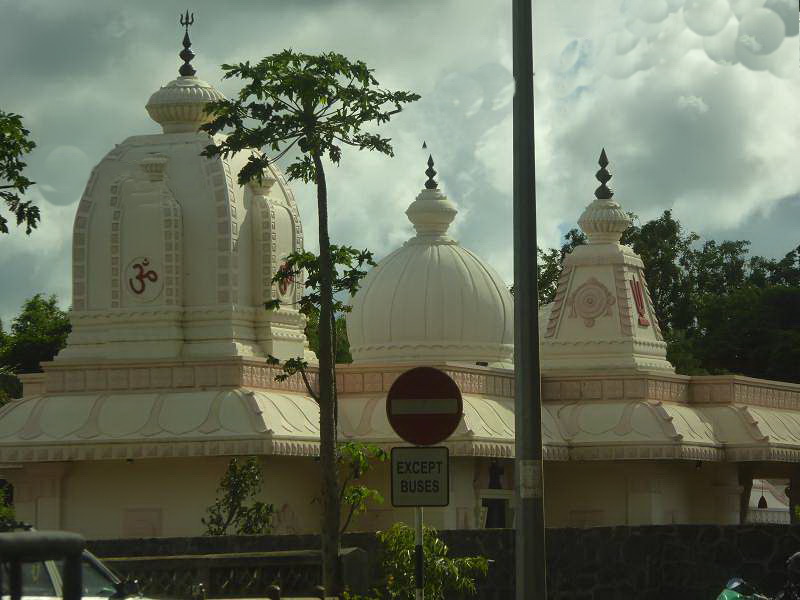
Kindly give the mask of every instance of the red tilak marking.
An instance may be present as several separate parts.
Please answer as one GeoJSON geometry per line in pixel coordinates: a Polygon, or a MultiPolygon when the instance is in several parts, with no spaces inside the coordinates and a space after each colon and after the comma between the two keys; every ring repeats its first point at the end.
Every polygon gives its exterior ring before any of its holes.
{"type": "Polygon", "coordinates": [[[638,315],[638,324],[641,326],[648,326],[651,324],[645,315],[645,311],[643,289],[641,282],[635,279],[631,279],[630,284],[638,315]]]}

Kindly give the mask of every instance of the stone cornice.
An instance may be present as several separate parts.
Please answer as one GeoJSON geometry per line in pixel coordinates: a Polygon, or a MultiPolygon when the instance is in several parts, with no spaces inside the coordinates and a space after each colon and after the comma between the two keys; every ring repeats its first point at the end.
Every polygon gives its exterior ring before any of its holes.
{"type": "Polygon", "coordinates": [[[590,445],[569,447],[569,460],[687,460],[720,461],[727,459],[724,449],[708,446],[681,444],[668,445],[662,444],[642,444],[636,445],[621,444],[617,445],[590,445]]]}
{"type": "MultiPolygon", "coordinates": [[[[220,360],[132,360],[112,359],[101,361],[60,360],[42,363],[45,373],[22,375],[27,395],[40,392],[55,393],[229,387],[244,387],[306,393],[306,388],[300,377],[295,376],[283,382],[273,381],[280,371],[260,359],[234,357],[220,360]]],[[[692,377],[666,373],[586,373],[542,376],[542,398],[544,402],[562,401],[649,400],[696,404],[741,404],[788,410],[800,410],[800,384],[763,380],[734,375],[692,377]]],[[[446,363],[434,365],[452,376],[464,394],[514,398],[514,378],[511,370],[446,363]]],[[[403,365],[350,365],[337,365],[337,389],[341,395],[387,393],[396,378],[410,367],[403,365]]],[[[316,388],[317,368],[310,366],[308,372],[312,387],[316,388]]]]}
{"type": "MultiPolygon", "coordinates": [[[[177,389],[197,389],[243,387],[306,393],[305,385],[299,375],[277,383],[274,378],[281,371],[262,360],[233,357],[219,360],[127,360],[121,359],[91,362],[62,360],[55,362],[42,363],[45,372],[29,382],[42,390],[47,393],[59,393],[155,391],[177,389]]],[[[312,385],[316,388],[317,375],[315,369],[309,368],[309,379],[312,385]]]]}
{"type": "Polygon", "coordinates": [[[698,404],[741,404],[791,410],[800,410],[800,384],[758,379],[735,375],[691,377],[691,402],[698,404]]]}
{"type": "Polygon", "coordinates": [[[764,461],[773,462],[789,462],[796,463],[800,462],[800,448],[796,448],[780,446],[767,446],[742,446],[726,447],[724,451],[727,461],[734,462],[764,461]]]}
{"type": "MultiPolygon", "coordinates": [[[[319,443],[314,440],[261,439],[224,440],[136,441],[117,443],[81,443],[59,444],[33,443],[24,445],[8,446],[0,445],[0,463],[16,463],[85,460],[108,460],[213,456],[252,455],[256,454],[286,456],[313,457],[319,455],[319,443]]],[[[515,451],[514,441],[499,440],[464,441],[459,440],[441,444],[449,448],[452,456],[465,457],[513,458],[515,451]]],[[[544,446],[543,450],[544,460],[561,461],[569,460],[569,449],[565,446],[544,446]]],[[[388,450],[403,443],[391,442],[378,442],[374,445],[388,450]]]]}
{"type": "Polygon", "coordinates": [[[319,452],[319,442],[312,440],[243,439],[239,440],[196,440],[107,443],[87,443],[51,444],[33,443],[29,445],[0,446],[0,462],[18,463],[81,460],[108,460],[158,458],[245,455],[263,454],[289,456],[317,456],[319,452]]]}

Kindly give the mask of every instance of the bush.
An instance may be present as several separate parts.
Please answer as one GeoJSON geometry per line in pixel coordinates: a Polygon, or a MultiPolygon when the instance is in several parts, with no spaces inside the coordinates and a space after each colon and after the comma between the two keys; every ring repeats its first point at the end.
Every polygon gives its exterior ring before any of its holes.
{"type": "Polygon", "coordinates": [[[214,536],[232,533],[242,535],[268,534],[271,530],[274,506],[260,501],[254,501],[248,506],[246,502],[255,498],[261,491],[263,479],[259,462],[255,456],[244,460],[232,458],[218,489],[218,496],[214,504],[207,508],[207,517],[201,520],[206,529],[205,534],[214,536]]]}
{"type": "MultiPolygon", "coordinates": [[[[423,535],[424,561],[424,596],[426,600],[444,600],[446,593],[449,600],[455,596],[474,595],[477,591],[475,577],[487,575],[488,561],[485,557],[468,557],[456,558],[448,556],[449,548],[437,535],[436,530],[424,526],[423,535]]],[[[390,529],[375,533],[382,545],[381,565],[384,578],[380,589],[374,589],[370,596],[361,597],[345,593],[345,600],[413,600],[415,596],[414,562],[415,546],[415,534],[413,529],[404,523],[396,523],[390,529]]]]}

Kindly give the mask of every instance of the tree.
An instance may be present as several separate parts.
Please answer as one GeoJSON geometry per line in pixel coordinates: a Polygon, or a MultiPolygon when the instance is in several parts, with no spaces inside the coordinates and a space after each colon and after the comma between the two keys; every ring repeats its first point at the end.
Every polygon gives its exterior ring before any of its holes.
{"type": "MultiPolygon", "coordinates": [[[[383,502],[382,495],[376,490],[358,483],[377,461],[385,461],[388,457],[385,451],[374,445],[351,441],[336,445],[336,455],[340,482],[339,503],[349,506],[345,522],[341,525],[340,534],[345,532],[353,517],[365,512],[368,501],[383,502]]],[[[367,274],[366,267],[375,265],[370,251],[330,245],[334,267],[333,291],[335,295],[334,314],[340,315],[336,318],[334,332],[334,346],[336,350],[336,362],[352,362],[347,341],[345,320],[342,313],[350,312],[351,308],[336,297],[344,293],[354,296],[361,281],[367,274]]],[[[311,252],[295,252],[288,256],[282,268],[273,278],[274,283],[297,279],[300,273],[306,272],[305,286],[308,291],[299,301],[299,309],[307,318],[306,334],[312,350],[317,351],[319,344],[318,328],[320,311],[319,279],[320,265],[319,257],[311,252]]],[[[307,374],[308,364],[302,357],[296,357],[282,362],[273,356],[268,356],[268,363],[281,367],[281,372],[274,378],[280,382],[299,373],[304,383],[308,394],[319,403],[319,395],[311,385],[307,374]]],[[[267,307],[277,309],[281,304],[278,299],[267,303],[267,307]]]]}
{"type": "Polygon", "coordinates": [[[0,329],[0,388],[10,399],[21,396],[22,388],[16,374],[41,372],[40,362],[51,361],[65,345],[71,328],[67,313],[58,307],[55,295],[46,298],[41,294],[37,294],[24,302],[19,314],[12,322],[10,331],[5,333],[0,329]]]}
{"type": "Polygon", "coordinates": [[[537,266],[538,273],[537,277],[538,287],[538,306],[540,307],[553,302],[556,294],[558,282],[561,272],[561,257],[559,251],[553,248],[544,251],[540,248],[537,248],[538,259],[537,266]]]}
{"type": "Polygon", "coordinates": [[[621,243],[631,245],[635,252],[640,255],[644,263],[644,275],[649,288],[654,310],[663,330],[684,330],[691,324],[694,312],[691,292],[693,281],[687,269],[687,257],[691,256],[692,246],[699,238],[694,232],[685,233],[679,221],[673,218],[671,211],[667,210],[659,217],[640,226],[636,225],[638,218],[632,215],[634,224],[622,235],[621,243]]]}
{"type": "Polygon", "coordinates": [[[256,457],[250,457],[244,460],[237,458],[231,460],[217,490],[217,498],[212,506],[206,508],[207,517],[200,520],[206,528],[206,535],[219,536],[228,534],[230,528],[234,534],[241,535],[268,534],[271,530],[275,506],[257,500],[248,505],[246,503],[256,497],[261,491],[263,480],[260,463],[256,457]]]}
{"type": "Polygon", "coordinates": [[[723,294],[708,294],[703,298],[698,311],[699,334],[695,343],[695,351],[701,358],[703,365],[712,372],[733,372],[753,377],[795,382],[800,382],[800,316],[797,311],[800,301],[800,286],[769,286],[761,288],[750,284],[723,294]]]}
{"type": "Polygon", "coordinates": [[[4,480],[0,480],[0,523],[4,523],[15,522],[15,512],[11,500],[11,495],[12,493],[10,484],[4,480]]]}
{"type": "Polygon", "coordinates": [[[375,462],[385,462],[388,458],[387,453],[376,445],[350,441],[339,445],[337,456],[341,473],[341,481],[340,502],[349,506],[348,513],[342,526],[340,532],[344,533],[350,524],[353,517],[361,514],[366,511],[368,501],[383,503],[383,497],[377,490],[358,483],[372,468],[375,462]]]}
{"type": "MultiPolygon", "coordinates": [[[[335,344],[335,360],[336,364],[349,363],[353,361],[350,351],[350,346],[346,326],[346,321],[343,314],[336,314],[334,326],[335,344]]],[[[308,340],[310,349],[315,353],[319,353],[319,315],[315,312],[308,316],[305,329],[305,334],[308,340]]]]}
{"type": "MultiPolygon", "coordinates": [[[[557,290],[558,280],[562,269],[561,262],[564,256],[560,256],[559,251],[551,248],[545,251],[537,247],[537,273],[538,306],[541,307],[553,301],[557,290]]],[[[515,289],[513,285],[508,289],[514,296],[515,289]]]]}
{"type": "MultiPolygon", "coordinates": [[[[39,209],[30,201],[23,200],[20,196],[34,183],[23,174],[26,164],[23,160],[24,155],[32,151],[36,146],[35,142],[29,139],[30,132],[24,128],[21,115],[0,111],[0,197],[14,217],[18,226],[25,223],[27,235],[36,227],[40,217],[39,209]]],[[[8,233],[8,220],[0,213],[0,233],[8,233]]]]}
{"type": "Polygon", "coordinates": [[[376,133],[363,131],[366,126],[385,123],[407,103],[420,99],[416,93],[383,90],[364,61],[351,61],[338,53],[327,53],[316,56],[285,50],[261,60],[258,64],[222,65],[226,79],[236,77],[246,82],[235,99],[209,103],[208,110],[215,118],[202,129],[213,135],[227,129],[230,133],[228,137],[205,148],[205,156],[230,155],[245,150],[255,150],[237,176],[241,185],[255,178],[261,181],[265,167],[284,156],[296,147],[299,153],[285,170],[289,179],[315,183],[317,191],[320,260],[319,279],[319,394],[323,513],[322,534],[323,576],[325,588],[336,594],[342,588],[338,559],[340,540],[340,505],[338,493],[336,461],[336,409],[333,288],[334,266],[328,229],[328,203],[327,184],[323,161],[326,157],[334,165],[339,165],[343,145],[393,155],[390,140],[376,133]],[[265,147],[273,156],[266,156],[257,151],[265,147]]]}

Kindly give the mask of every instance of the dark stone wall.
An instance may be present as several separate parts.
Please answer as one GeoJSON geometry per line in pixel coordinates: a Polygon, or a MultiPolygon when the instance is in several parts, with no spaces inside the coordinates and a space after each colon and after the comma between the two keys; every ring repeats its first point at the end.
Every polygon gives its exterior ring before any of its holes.
{"type": "MultiPolygon", "coordinates": [[[[784,562],[789,555],[800,550],[800,526],[768,525],[724,526],[708,525],[676,525],[579,529],[550,529],[547,534],[549,598],[559,600],[656,599],[706,600],[715,598],[730,577],[741,576],[768,594],[774,594],[784,582],[784,562]]],[[[299,536],[163,538],[91,541],[88,546],[100,557],[130,557],[312,549],[319,548],[316,535],[299,536]]],[[[514,530],[460,530],[439,532],[453,556],[483,555],[492,560],[488,577],[479,583],[479,600],[500,600],[514,597],[514,530]]],[[[369,556],[371,578],[376,582],[380,580],[379,562],[380,548],[373,534],[344,535],[343,546],[364,548],[369,556]]]]}

